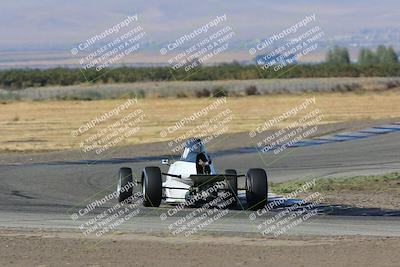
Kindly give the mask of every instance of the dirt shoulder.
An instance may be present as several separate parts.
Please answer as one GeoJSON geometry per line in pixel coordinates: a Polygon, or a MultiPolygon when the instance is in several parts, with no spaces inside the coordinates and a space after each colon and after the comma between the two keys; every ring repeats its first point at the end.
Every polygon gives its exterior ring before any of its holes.
{"type": "Polygon", "coordinates": [[[133,234],[122,234],[101,239],[94,239],[84,238],[78,233],[0,230],[0,266],[7,266],[398,266],[398,252],[400,248],[400,238],[358,237],[295,237],[280,239],[272,239],[256,237],[230,237],[200,236],[187,239],[178,237],[162,236],[149,236],[133,234]]]}
{"type": "Polygon", "coordinates": [[[336,205],[348,205],[353,207],[366,208],[378,208],[385,209],[400,210],[400,197],[398,193],[386,192],[353,192],[349,191],[345,192],[328,193],[324,194],[325,203],[336,205]]]}
{"type": "Polygon", "coordinates": [[[400,209],[400,172],[387,173],[389,174],[379,175],[358,176],[340,177],[329,178],[303,179],[296,180],[280,183],[270,184],[270,188],[274,193],[283,194],[290,193],[305,183],[305,180],[314,181],[314,185],[307,192],[298,196],[304,199],[312,192],[317,192],[322,195],[326,204],[339,205],[349,205],[354,207],[367,208],[400,209]]]}
{"type": "MultiPolygon", "coordinates": [[[[113,100],[83,101],[21,101],[0,103],[0,117],[1,133],[0,138],[1,150],[5,152],[20,151],[32,152],[37,151],[52,151],[70,149],[81,149],[86,146],[85,151],[92,151],[91,146],[95,140],[115,140],[113,147],[134,144],[150,143],[184,139],[193,135],[200,136],[204,135],[237,133],[250,131],[268,121],[276,118],[297,107],[308,99],[314,99],[313,104],[284,120],[274,125],[274,129],[281,129],[297,121],[317,108],[324,117],[316,123],[322,125],[343,122],[351,122],[361,120],[374,120],[391,119],[400,117],[399,95],[397,90],[384,92],[369,92],[360,94],[352,93],[312,93],[296,95],[285,94],[219,98],[173,98],[141,99],[122,110],[117,115],[109,116],[103,114],[113,114],[130,103],[127,99],[113,100]],[[134,124],[136,130],[127,133],[123,127],[134,124]],[[110,137],[117,133],[120,138],[116,140],[110,137]],[[123,132],[115,132],[116,128],[123,132]]],[[[108,154],[113,150],[107,150],[108,154]]]]}

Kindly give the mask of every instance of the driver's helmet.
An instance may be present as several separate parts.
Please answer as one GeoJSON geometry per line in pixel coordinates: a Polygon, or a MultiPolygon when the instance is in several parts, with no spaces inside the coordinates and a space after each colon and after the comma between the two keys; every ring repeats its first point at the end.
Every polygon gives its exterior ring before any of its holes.
{"type": "Polygon", "coordinates": [[[196,158],[197,154],[201,153],[205,153],[205,147],[201,139],[195,139],[193,138],[186,141],[185,148],[181,157],[183,159],[187,161],[194,162],[196,161],[196,158]]]}
{"type": "Polygon", "coordinates": [[[205,152],[205,147],[201,139],[189,139],[186,143],[186,144],[185,148],[189,148],[190,150],[191,151],[197,153],[205,152]]]}

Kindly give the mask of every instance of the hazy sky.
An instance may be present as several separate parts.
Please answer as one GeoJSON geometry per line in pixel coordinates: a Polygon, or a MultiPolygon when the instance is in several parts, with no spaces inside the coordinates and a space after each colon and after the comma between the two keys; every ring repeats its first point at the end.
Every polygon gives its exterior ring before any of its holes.
{"type": "Polygon", "coordinates": [[[145,29],[150,40],[161,42],[167,41],[209,21],[212,16],[227,14],[229,23],[235,31],[238,39],[262,39],[269,34],[280,30],[294,23],[306,15],[316,14],[318,24],[324,29],[326,36],[331,37],[359,31],[364,28],[400,27],[400,2],[396,0],[316,0],[309,1],[299,0],[278,1],[274,0],[265,1],[261,0],[202,0],[194,1],[190,0],[148,1],[119,0],[0,0],[0,47],[18,45],[68,45],[79,42],[117,23],[129,14],[138,14],[140,23],[145,29]]]}

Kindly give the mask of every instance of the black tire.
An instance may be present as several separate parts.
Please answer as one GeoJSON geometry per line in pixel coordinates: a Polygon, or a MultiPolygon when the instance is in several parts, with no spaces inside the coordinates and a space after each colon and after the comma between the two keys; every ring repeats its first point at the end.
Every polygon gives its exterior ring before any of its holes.
{"type": "Polygon", "coordinates": [[[161,203],[162,195],[162,178],[161,171],[159,167],[146,167],[143,169],[141,183],[142,181],[143,204],[146,207],[159,207],[161,203]]]}
{"type": "Polygon", "coordinates": [[[121,202],[127,199],[132,196],[133,186],[132,172],[131,168],[123,167],[119,169],[119,173],[118,178],[117,185],[118,201],[121,202]],[[128,188],[126,191],[124,187],[128,188]]]}
{"type": "Polygon", "coordinates": [[[264,169],[256,168],[251,169],[247,172],[246,179],[246,197],[249,209],[255,210],[259,209],[265,206],[267,202],[268,192],[268,182],[267,175],[264,169]]]}
{"type": "Polygon", "coordinates": [[[229,199],[234,198],[234,200],[231,204],[226,207],[229,208],[234,208],[237,206],[238,200],[238,189],[237,174],[236,170],[232,169],[226,169],[225,172],[225,174],[229,175],[233,175],[236,177],[232,178],[226,179],[227,187],[228,192],[232,195],[229,199]]]}

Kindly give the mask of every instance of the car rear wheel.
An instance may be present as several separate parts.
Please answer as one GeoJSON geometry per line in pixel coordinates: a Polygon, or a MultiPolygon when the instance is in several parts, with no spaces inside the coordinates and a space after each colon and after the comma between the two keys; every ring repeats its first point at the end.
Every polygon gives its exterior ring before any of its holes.
{"type": "Polygon", "coordinates": [[[268,184],[267,175],[264,169],[259,168],[255,168],[249,170],[246,175],[246,197],[249,208],[253,210],[259,209],[265,206],[267,202],[268,192],[268,184]]]}
{"type": "Polygon", "coordinates": [[[143,201],[143,205],[147,207],[159,207],[161,203],[162,195],[162,178],[161,171],[159,167],[145,167],[143,170],[141,179],[142,185],[143,201]]]}
{"type": "Polygon", "coordinates": [[[232,169],[227,169],[226,171],[225,169],[225,174],[234,176],[234,178],[226,178],[227,188],[228,192],[232,195],[227,199],[229,199],[233,198],[233,202],[229,205],[226,207],[231,208],[233,208],[237,206],[238,200],[238,189],[237,174],[236,170],[232,169]]]}
{"type": "Polygon", "coordinates": [[[132,172],[132,168],[123,167],[119,169],[119,171],[117,185],[117,187],[118,201],[121,202],[127,199],[132,196],[133,185],[132,172]]]}

